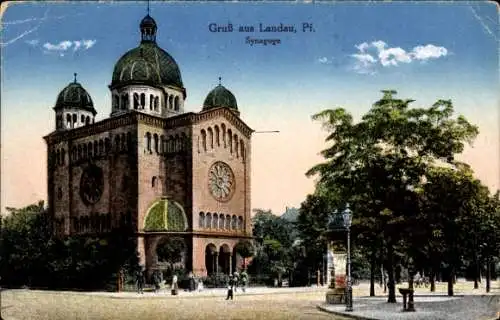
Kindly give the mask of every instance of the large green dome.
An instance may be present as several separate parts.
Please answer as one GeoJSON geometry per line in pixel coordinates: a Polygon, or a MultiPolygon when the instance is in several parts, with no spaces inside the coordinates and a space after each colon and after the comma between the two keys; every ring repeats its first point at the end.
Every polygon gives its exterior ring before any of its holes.
{"type": "Polygon", "coordinates": [[[112,80],[111,87],[115,87],[130,84],[143,84],[152,85],[175,86],[179,88],[183,88],[180,70],[174,58],[156,44],[156,32],[157,28],[156,23],[152,17],[148,15],[140,22],[141,38],[141,42],[139,46],[130,50],[121,57],[115,65],[112,80]]]}
{"type": "Polygon", "coordinates": [[[237,102],[235,97],[230,91],[220,84],[212,90],[207,96],[204,102],[203,107],[203,111],[209,110],[214,108],[225,107],[238,111],[237,102]]]}
{"type": "Polygon", "coordinates": [[[143,42],[138,47],[131,50],[126,53],[119,59],[114,68],[111,86],[140,83],[155,85],[170,85],[183,88],[183,85],[179,68],[175,60],[167,52],[160,48],[153,42],[143,42]]]}
{"type": "Polygon", "coordinates": [[[97,113],[93,105],[92,99],[86,90],[82,87],[80,83],[76,82],[76,75],[75,77],[75,81],[71,83],[62,90],[59,94],[55,105],[54,110],[58,110],[62,109],[73,108],[81,109],[92,112],[94,115],[97,113]]]}

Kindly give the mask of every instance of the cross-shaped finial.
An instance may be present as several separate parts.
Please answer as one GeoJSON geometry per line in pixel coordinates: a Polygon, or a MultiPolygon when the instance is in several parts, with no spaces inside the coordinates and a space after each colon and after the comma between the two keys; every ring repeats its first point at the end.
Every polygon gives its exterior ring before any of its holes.
{"type": "Polygon", "coordinates": [[[77,77],[77,73],[74,73],[74,83],[76,83],[77,82],[76,77],[77,77]]]}
{"type": "Polygon", "coordinates": [[[150,12],[150,7],[149,0],[147,0],[147,12],[148,16],[150,12]]]}
{"type": "Polygon", "coordinates": [[[219,77],[218,80],[219,78],[219,85],[221,85],[221,79],[223,78],[219,77]]]}

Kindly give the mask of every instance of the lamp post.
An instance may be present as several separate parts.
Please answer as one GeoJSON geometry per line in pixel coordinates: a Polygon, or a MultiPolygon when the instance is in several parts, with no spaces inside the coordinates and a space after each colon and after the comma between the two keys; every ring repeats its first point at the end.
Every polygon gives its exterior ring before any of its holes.
{"type": "Polygon", "coordinates": [[[352,290],[351,266],[350,249],[350,229],[352,221],[352,216],[350,208],[349,210],[349,205],[347,205],[345,210],[342,215],[344,223],[344,225],[347,230],[347,292],[346,307],[346,311],[351,312],[353,311],[352,290]]]}

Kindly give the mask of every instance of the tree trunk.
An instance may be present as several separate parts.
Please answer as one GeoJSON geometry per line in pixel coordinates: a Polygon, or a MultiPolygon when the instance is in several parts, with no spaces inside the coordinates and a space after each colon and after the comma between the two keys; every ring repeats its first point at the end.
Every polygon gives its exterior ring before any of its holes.
{"type": "Polygon", "coordinates": [[[388,297],[388,303],[396,303],[395,284],[394,270],[393,261],[393,251],[394,249],[392,243],[388,243],[388,253],[387,257],[388,261],[387,269],[388,273],[388,288],[389,292],[388,297]]]}
{"type": "Polygon", "coordinates": [[[384,285],[384,273],[383,262],[380,266],[381,277],[380,280],[380,287],[383,287],[384,285]]]}
{"type": "Polygon", "coordinates": [[[436,286],[435,288],[436,272],[435,273],[434,268],[431,268],[430,273],[430,290],[431,292],[435,292],[436,286]]]}
{"type": "Polygon", "coordinates": [[[448,285],[448,296],[453,296],[454,294],[453,288],[454,282],[454,268],[452,267],[451,266],[449,270],[448,285]]]}
{"type": "Polygon", "coordinates": [[[479,288],[480,276],[480,265],[478,259],[477,252],[475,249],[473,255],[475,268],[474,279],[474,289],[478,289],[479,288]]]}
{"type": "Polygon", "coordinates": [[[375,286],[374,288],[375,277],[376,261],[375,250],[373,250],[372,253],[371,257],[370,272],[370,297],[375,296],[375,286]]]}
{"type": "Polygon", "coordinates": [[[488,293],[490,292],[490,288],[491,272],[491,261],[488,256],[488,258],[485,260],[487,261],[486,272],[486,292],[488,293]]]}

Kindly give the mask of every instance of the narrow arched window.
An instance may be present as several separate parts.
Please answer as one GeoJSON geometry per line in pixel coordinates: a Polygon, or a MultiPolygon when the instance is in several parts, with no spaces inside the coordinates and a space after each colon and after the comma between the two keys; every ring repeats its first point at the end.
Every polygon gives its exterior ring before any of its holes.
{"type": "Polygon", "coordinates": [[[141,93],[140,97],[140,101],[141,109],[144,109],[146,104],[145,99],[145,94],[143,93],[141,93]]]}
{"type": "Polygon", "coordinates": [[[174,152],[174,147],[173,149],[174,143],[174,138],[171,134],[168,139],[167,146],[167,152],[172,153],[170,152],[174,152]]]}
{"type": "Polygon", "coordinates": [[[82,158],[85,159],[87,158],[87,145],[85,144],[83,144],[82,151],[82,158]]]}
{"type": "Polygon", "coordinates": [[[168,102],[169,106],[169,109],[173,109],[173,96],[171,95],[170,94],[168,102]]]}
{"type": "Polygon", "coordinates": [[[71,116],[72,115],[68,114],[66,116],[66,126],[67,128],[71,128],[71,116]]]}
{"type": "Polygon", "coordinates": [[[104,143],[104,150],[107,155],[110,151],[111,153],[111,142],[109,138],[105,138],[104,143]]]}
{"type": "Polygon", "coordinates": [[[133,105],[135,110],[139,109],[139,95],[136,93],[134,93],[133,96],[133,105]]]}
{"type": "Polygon", "coordinates": [[[211,228],[212,224],[212,217],[210,213],[208,211],[206,215],[205,224],[206,228],[211,228]]]}
{"type": "Polygon", "coordinates": [[[235,149],[236,156],[238,159],[239,155],[239,148],[238,137],[235,133],[234,137],[235,149]]]}
{"type": "Polygon", "coordinates": [[[230,153],[233,153],[233,140],[232,133],[231,129],[229,129],[227,130],[228,134],[228,144],[230,148],[230,153]]]}
{"type": "Polygon", "coordinates": [[[166,152],[166,140],[164,135],[161,135],[160,138],[160,152],[161,154],[165,154],[166,152]]]}
{"type": "Polygon", "coordinates": [[[215,134],[215,145],[218,147],[220,147],[220,131],[218,126],[216,124],[214,128],[215,134]]]}
{"type": "Polygon", "coordinates": [[[92,142],[89,142],[87,147],[88,157],[88,158],[92,158],[92,153],[93,147],[92,142]]]}
{"type": "Polygon", "coordinates": [[[238,218],[238,230],[242,231],[243,229],[243,219],[240,215],[238,218]]]}
{"type": "Polygon", "coordinates": [[[150,111],[153,111],[154,97],[152,94],[150,94],[149,99],[149,105],[150,111]]]}
{"type": "Polygon", "coordinates": [[[115,138],[115,151],[118,152],[120,151],[120,135],[117,135],[115,138]]]}
{"type": "Polygon", "coordinates": [[[88,115],[86,118],[85,124],[86,122],[86,125],[89,125],[90,123],[90,118],[88,115]]]}
{"type": "Polygon", "coordinates": [[[154,149],[157,154],[159,154],[160,150],[159,152],[159,139],[157,134],[156,133],[153,135],[154,143],[154,149]]]}
{"type": "Polygon", "coordinates": [[[217,229],[218,227],[218,214],[216,213],[213,214],[213,219],[212,223],[213,223],[212,227],[213,229],[217,229]]]}
{"type": "Polygon", "coordinates": [[[231,228],[232,230],[236,230],[237,226],[237,219],[236,215],[233,215],[232,218],[231,228]]]}
{"type": "Polygon", "coordinates": [[[212,128],[209,127],[207,131],[208,131],[208,143],[210,147],[210,149],[213,149],[214,147],[214,137],[212,128]]]}
{"type": "Polygon", "coordinates": [[[77,123],[77,116],[78,115],[74,114],[73,115],[72,121],[73,119],[72,123],[72,127],[74,128],[76,123],[77,123]]]}
{"type": "Polygon", "coordinates": [[[240,139],[240,155],[242,159],[243,163],[245,160],[245,150],[244,143],[242,139],[240,139]]]}
{"type": "Polygon", "coordinates": [[[98,156],[98,143],[99,142],[95,141],[93,143],[93,147],[94,153],[93,151],[94,157],[96,157],[98,156]]]}
{"type": "Polygon", "coordinates": [[[222,229],[220,230],[224,229],[224,223],[225,221],[224,216],[225,215],[221,214],[219,216],[219,229],[222,229]]]}
{"type": "Polygon", "coordinates": [[[151,133],[147,132],[146,135],[146,147],[147,151],[151,152],[152,151],[151,148],[151,133]]]}
{"type": "Polygon", "coordinates": [[[174,142],[174,150],[175,152],[179,152],[180,150],[180,140],[179,135],[175,135],[174,142]]]}
{"type": "Polygon", "coordinates": [[[159,111],[159,98],[157,95],[154,99],[154,109],[155,111],[159,111]]]}
{"type": "Polygon", "coordinates": [[[81,115],[81,122],[82,124],[85,123],[85,116],[83,115],[81,115]]]}
{"type": "Polygon", "coordinates": [[[203,151],[207,152],[207,148],[206,133],[204,129],[201,130],[202,143],[203,151]]]}
{"type": "Polygon", "coordinates": [[[205,228],[205,216],[204,212],[200,212],[199,217],[199,228],[205,228]]]}
{"type": "Polygon", "coordinates": [[[176,96],[174,102],[174,109],[175,111],[179,111],[180,107],[179,98],[180,97],[176,96]]]}
{"type": "Polygon", "coordinates": [[[226,230],[230,230],[231,224],[231,217],[230,215],[226,215],[225,222],[225,228],[226,230]]]}
{"type": "Polygon", "coordinates": [[[183,132],[181,135],[180,144],[180,149],[181,151],[185,151],[187,149],[188,143],[187,139],[187,135],[183,132]]]}
{"type": "Polygon", "coordinates": [[[152,188],[154,188],[156,187],[157,178],[158,177],[154,176],[152,178],[152,184],[151,182],[152,188]]]}
{"type": "Polygon", "coordinates": [[[120,100],[118,95],[116,94],[114,95],[113,96],[113,109],[119,109],[120,107],[119,100],[120,100]]]}

